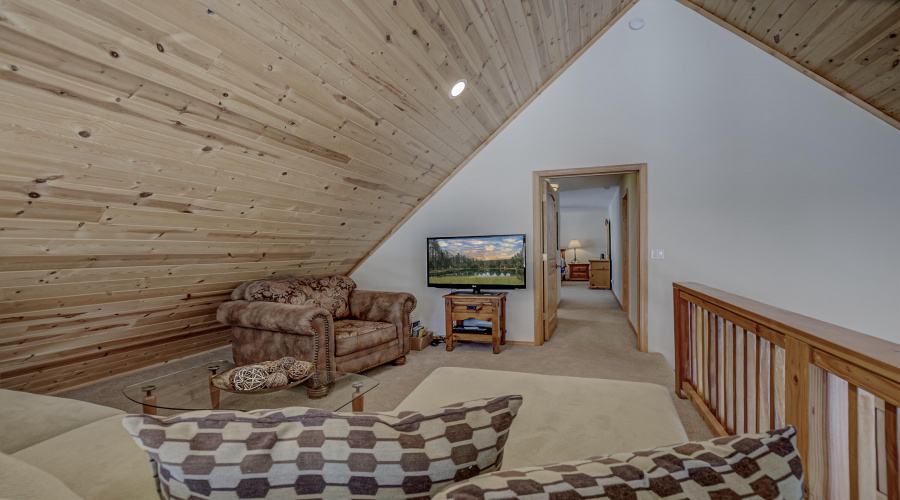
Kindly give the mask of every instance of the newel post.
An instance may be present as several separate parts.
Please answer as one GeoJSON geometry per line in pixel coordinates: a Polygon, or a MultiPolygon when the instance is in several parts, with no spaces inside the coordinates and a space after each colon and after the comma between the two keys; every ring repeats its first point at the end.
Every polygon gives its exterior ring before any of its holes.
{"type": "Polygon", "coordinates": [[[683,382],[690,380],[690,362],[689,339],[690,317],[688,301],[680,296],[680,290],[673,285],[674,321],[675,357],[675,372],[676,394],[682,399],[688,398],[683,389],[683,382]]]}
{"type": "Polygon", "coordinates": [[[785,423],[797,428],[797,448],[803,465],[808,465],[810,415],[809,414],[811,349],[809,345],[791,336],[785,336],[785,423]]]}

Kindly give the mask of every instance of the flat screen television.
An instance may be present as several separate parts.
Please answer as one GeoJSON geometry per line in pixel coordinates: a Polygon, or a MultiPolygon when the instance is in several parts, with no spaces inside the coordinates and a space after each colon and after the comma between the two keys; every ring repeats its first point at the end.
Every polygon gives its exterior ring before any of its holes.
{"type": "Polygon", "coordinates": [[[461,289],[469,289],[474,293],[481,293],[481,289],[522,289],[526,288],[525,265],[525,234],[503,235],[427,238],[427,283],[429,287],[461,289]]]}

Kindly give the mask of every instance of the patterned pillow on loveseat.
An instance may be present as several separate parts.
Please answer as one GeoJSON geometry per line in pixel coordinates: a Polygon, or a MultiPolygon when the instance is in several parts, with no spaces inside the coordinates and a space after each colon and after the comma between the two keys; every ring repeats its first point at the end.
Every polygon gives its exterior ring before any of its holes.
{"type": "Polygon", "coordinates": [[[264,280],[254,281],[244,289],[244,300],[273,302],[316,307],[321,307],[329,311],[335,320],[350,316],[349,297],[356,287],[355,281],[346,276],[328,276],[316,277],[306,276],[305,277],[282,275],[264,280]]]}
{"type": "Polygon", "coordinates": [[[433,495],[452,482],[499,469],[509,429],[522,403],[522,396],[511,395],[459,403],[428,411],[377,413],[337,413],[299,407],[251,412],[225,411],[199,411],[168,417],[126,415],[123,424],[157,469],[163,499],[184,499],[355,498],[421,498],[433,495]]]}
{"type": "Polygon", "coordinates": [[[434,498],[458,500],[529,498],[534,499],[599,499],[622,500],[707,498],[713,500],[750,498],[800,500],[804,498],[802,465],[796,447],[796,428],[789,427],[762,434],[721,437],[709,441],[688,443],[538,467],[531,467],[492,473],[451,485],[434,498]]]}

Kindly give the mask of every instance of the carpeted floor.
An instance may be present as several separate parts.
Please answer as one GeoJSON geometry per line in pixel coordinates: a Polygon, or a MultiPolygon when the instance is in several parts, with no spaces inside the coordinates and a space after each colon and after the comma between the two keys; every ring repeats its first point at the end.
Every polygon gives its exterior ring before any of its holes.
{"type": "MultiPolygon", "coordinates": [[[[669,389],[688,436],[693,440],[708,439],[711,435],[700,417],[689,402],[675,397],[673,389],[674,373],[662,355],[637,352],[634,335],[612,293],[605,290],[589,290],[586,282],[563,282],[558,329],[551,340],[540,347],[508,345],[501,347],[500,355],[493,355],[490,343],[458,343],[453,352],[447,352],[443,345],[410,353],[406,365],[398,367],[387,365],[368,371],[365,375],[378,379],[381,384],[365,396],[366,411],[391,411],[427,376],[435,369],[442,366],[468,367],[531,373],[625,380],[659,384],[669,389]]],[[[216,359],[230,359],[230,348],[225,348],[59,394],[63,396],[118,408],[131,412],[140,412],[140,406],[127,400],[119,391],[124,386],[216,359]]]]}

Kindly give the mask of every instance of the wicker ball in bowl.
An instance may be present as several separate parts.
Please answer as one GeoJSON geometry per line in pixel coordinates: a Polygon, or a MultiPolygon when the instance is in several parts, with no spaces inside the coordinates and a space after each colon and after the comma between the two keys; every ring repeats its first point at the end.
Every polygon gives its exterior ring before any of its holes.
{"type": "Polygon", "coordinates": [[[296,386],[305,381],[316,371],[314,363],[297,360],[291,357],[287,357],[277,360],[260,362],[252,365],[239,366],[226,371],[213,377],[211,382],[215,387],[229,392],[247,394],[252,394],[274,392],[296,386]]]}

